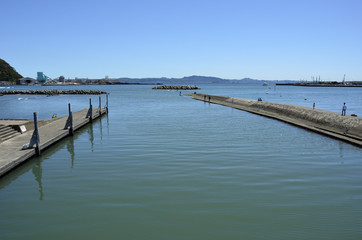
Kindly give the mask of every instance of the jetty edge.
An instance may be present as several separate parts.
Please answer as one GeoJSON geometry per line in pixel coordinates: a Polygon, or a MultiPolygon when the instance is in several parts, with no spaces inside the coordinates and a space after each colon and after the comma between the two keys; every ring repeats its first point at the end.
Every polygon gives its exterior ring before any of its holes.
{"type": "MultiPolygon", "coordinates": [[[[0,178],[4,175],[12,170],[22,163],[35,156],[36,156],[36,152],[34,148],[22,149],[23,145],[29,143],[32,137],[33,131],[27,131],[10,139],[0,143],[0,178]]],[[[68,128],[64,128],[67,123],[68,116],[64,116],[55,119],[44,125],[38,128],[40,140],[40,150],[42,151],[64,138],[71,135],[68,128]]],[[[96,119],[107,113],[107,108],[92,108],[92,118],[89,117],[90,112],[88,107],[80,111],[72,113],[73,117],[73,131],[76,131],[96,119]]]]}
{"type": "Polygon", "coordinates": [[[289,124],[296,126],[352,144],[362,148],[362,117],[347,116],[343,116],[339,113],[290,104],[251,100],[239,98],[193,93],[194,94],[189,94],[193,99],[226,106],[245,111],[267,117],[282,121],[289,124]]]}

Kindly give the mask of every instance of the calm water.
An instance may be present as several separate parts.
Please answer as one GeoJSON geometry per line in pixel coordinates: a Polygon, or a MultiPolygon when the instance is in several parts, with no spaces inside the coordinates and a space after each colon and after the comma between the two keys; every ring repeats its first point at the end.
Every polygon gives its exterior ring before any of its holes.
{"type": "MultiPolygon", "coordinates": [[[[84,86],[75,88],[101,89],[109,92],[110,110],[109,114],[82,129],[44,152],[42,156],[31,160],[0,180],[0,239],[217,239],[362,239],[362,152],[360,148],[270,119],[226,107],[193,100],[174,91],[153,91],[150,86],[84,86]]],[[[200,85],[203,93],[254,99],[261,97],[265,101],[282,102],[310,106],[315,102],[317,108],[339,112],[344,101],[348,104],[348,113],[362,114],[362,88],[323,88],[267,87],[256,85],[231,85],[200,85]]],[[[2,96],[0,100],[0,118],[31,118],[33,112],[37,111],[40,119],[49,119],[54,112],[59,116],[66,114],[68,101],[72,104],[73,112],[87,107],[90,96],[2,96]]],[[[98,96],[91,96],[94,107],[98,104],[98,96]]]]}

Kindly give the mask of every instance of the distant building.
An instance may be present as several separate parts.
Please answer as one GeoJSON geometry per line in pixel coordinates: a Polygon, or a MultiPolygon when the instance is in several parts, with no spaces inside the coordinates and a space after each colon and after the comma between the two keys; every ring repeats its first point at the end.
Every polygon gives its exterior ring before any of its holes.
{"type": "Polygon", "coordinates": [[[11,85],[11,82],[7,81],[0,81],[0,86],[9,85],[11,85]]]}
{"type": "Polygon", "coordinates": [[[37,72],[37,81],[40,83],[44,83],[49,80],[52,80],[44,74],[42,73],[44,72],[37,72]]]}
{"type": "Polygon", "coordinates": [[[26,78],[21,78],[19,81],[20,84],[23,85],[32,85],[38,82],[36,81],[38,80],[28,77],[24,77],[26,78]]]}
{"type": "Polygon", "coordinates": [[[65,77],[64,76],[60,76],[58,81],[61,82],[65,82],[65,77]]]}

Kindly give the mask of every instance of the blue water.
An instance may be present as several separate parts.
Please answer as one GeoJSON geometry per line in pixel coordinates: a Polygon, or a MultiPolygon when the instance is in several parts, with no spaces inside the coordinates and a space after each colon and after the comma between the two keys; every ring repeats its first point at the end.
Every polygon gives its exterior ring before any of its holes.
{"type": "MultiPolygon", "coordinates": [[[[109,92],[109,114],[89,125],[43,152],[42,156],[31,160],[0,180],[0,239],[97,239],[101,238],[110,239],[362,239],[362,153],[360,148],[270,119],[223,106],[196,101],[175,91],[161,91],[151,90],[151,86],[76,86],[67,88],[98,89],[109,92]]],[[[315,102],[317,108],[339,112],[343,102],[348,104],[347,114],[353,112],[362,116],[362,94],[359,88],[324,88],[282,87],[232,84],[226,85],[200,85],[202,93],[253,99],[260,97],[265,101],[281,102],[309,106],[315,102]]],[[[69,101],[74,112],[88,106],[90,97],[94,105],[98,105],[98,96],[38,96],[0,96],[0,118],[30,118],[35,110],[42,119],[48,119],[53,114],[66,115],[69,101]]],[[[104,94],[101,105],[105,104],[104,94]]]]}

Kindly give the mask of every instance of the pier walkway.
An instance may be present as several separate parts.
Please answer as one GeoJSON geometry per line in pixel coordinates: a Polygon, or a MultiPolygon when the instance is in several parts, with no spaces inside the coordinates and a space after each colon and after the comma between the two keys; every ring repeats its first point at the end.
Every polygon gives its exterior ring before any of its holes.
{"type": "MultiPolygon", "coordinates": [[[[36,156],[36,152],[34,148],[22,149],[25,144],[29,145],[30,141],[32,137],[33,131],[27,131],[6,141],[0,143],[0,177],[10,171],[18,165],[34,156],[36,156]]],[[[62,139],[69,136],[69,129],[64,129],[67,122],[68,116],[61,117],[51,120],[46,124],[38,127],[39,133],[40,143],[39,147],[41,151],[62,139]]],[[[89,109],[87,108],[77,112],[72,113],[73,117],[73,131],[77,130],[90,122],[90,120],[87,116],[89,109]]],[[[98,109],[100,108],[93,108],[92,113],[92,119],[96,119],[106,113],[106,108],[98,109]]]]}
{"type": "Polygon", "coordinates": [[[362,148],[362,117],[347,116],[343,116],[339,113],[289,104],[268,102],[228,97],[195,93],[190,95],[193,99],[212,103],[227,106],[252,113],[282,121],[311,131],[344,141],[362,148]]]}

